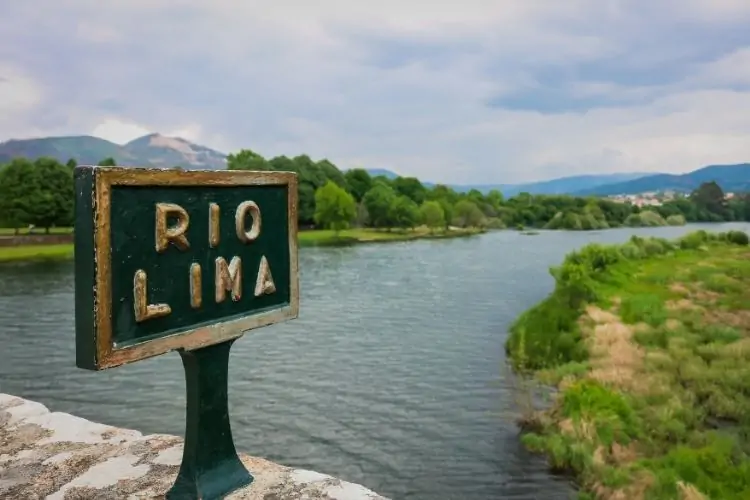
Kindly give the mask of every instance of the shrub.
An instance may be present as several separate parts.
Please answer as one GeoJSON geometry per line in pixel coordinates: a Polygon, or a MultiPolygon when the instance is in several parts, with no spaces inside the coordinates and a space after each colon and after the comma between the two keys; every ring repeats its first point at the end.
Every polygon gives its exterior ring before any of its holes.
{"type": "Polygon", "coordinates": [[[739,245],[746,246],[750,243],[750,239],[745,231],[741,231],[731,230],[733,231],[728,231],[726,236],[728,241],[735,244],[739,245]]]}
{"type": "Polygon", "coordinates": [[[708,241],[708,234],[702,230],[692,232],[685,235],[678,240],[681,249],[696,249],[708,241]]]}
{"type": "Polygon", "coordinates": [[[667,225],[667,221],[658,213],[650,210],[646,210],[636,214],[630,214],[625,220],[625,225],[632,227],[654,227],[667,225]]]}
{"type": "Polygon", "coordinates": [[[675,215],[671,215],[666,218],[666,223],[671,226],[681,226],[686,224],[686,219],[684,215],[680,214],[673,214],[675,215]]]}

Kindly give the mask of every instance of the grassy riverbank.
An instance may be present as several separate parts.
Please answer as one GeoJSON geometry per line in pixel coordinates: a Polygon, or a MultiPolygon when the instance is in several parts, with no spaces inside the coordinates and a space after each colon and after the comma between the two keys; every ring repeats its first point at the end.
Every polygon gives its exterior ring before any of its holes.
{"type": "MultiPolygon", "coordinates": [[[[464,237],[483,233],[480,229],[459,229],[455,228],[448,231],[440,231],[432,232],[425,228],[418,228],[414,230],[395,230],[353,229],[341,231],[338,235],[328,230],[318,230],[300,231],[298,240],[301,247],[310,246],[330,246],[369,243],[378,243],[413,240],[418,239],[432,239],[464,237]]],[[[6,262],[30,260],[43,260],[68,259],[73,256],[73,244],[51,244],[49,245],[27,245],[8,247],[0,247],[0,262],[6,262]]],[[[66,230],[61,227],[56,234],[65,234],[66,230]]],[[[2,231],[0,228],[0,234],[5,235],[2,231]]],[[[67,229],[68,234],[71,229],[67,229]]]]}
{"type": "Polygon", "coordinates": [[[483,230],[471,228],[453,228],[449,230],[432,231],[424,227],[420,227],[413,230],[389,230],[361,228],[343,230],[337,235],[331,230],[311,230],[299,232],[299,246],[308,246],[341,245],[351,244],[405,241],[420,239],[441,239],[471,236],[483,233],[483,230]]]}
{"type": "Polygon", "coordinates": [[[73,244],[55,244],[53,245],[35,245],[7,247],[0,247],[0,262],[12,262],[38,260],[63,260],[73,258],[73,244]]]}
{"type": "Polygon", "coordinates": [[[552,270],[557,288],[546,300],[523,314],[514,324],[506,348],[517,371],[530,372],[540,383],[556,385],[558,390],[547,410],[527,414],[523,420],[525,445],[547,455],[554,469],[574,473],[581,483],[581,498],[620,499],[750,499],[750,291],[750,254],[745,233],[734,232],[715,234],[698,231],[674,241],[633,237],[628,244],[617,246],[590,245],[567,256],[562,266],[552,270]]]}

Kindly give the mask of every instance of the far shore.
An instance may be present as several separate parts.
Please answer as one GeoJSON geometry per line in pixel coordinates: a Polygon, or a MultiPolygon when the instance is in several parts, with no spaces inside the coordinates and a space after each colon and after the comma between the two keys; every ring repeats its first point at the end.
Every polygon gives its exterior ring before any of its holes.
{"type": "MultiPolygon", "coordinates": [[[[338,233],[331,230],[301,230],[298,234],[299,247],[322,246],[344,246],[356,244],[375,243],[384,243],[425,239],[440,239],[466,237],[484,233],[484,229],[472,228],[455,228],[434,231],[422,227],[411,230],[395,229],[351,229],[343,230],[338,233]]],[[[0,262],[10,262],[52,260],[65,260],[73,258],[73,243],[42,244],[10,246],[0,246],[0,262]]],[[[14,238],[14,229],[0,228],[0,238],[14,238]]],[[[71,228],[54,228],[49,233],[56,235],[73,233],[71,228]]],[[[34,236],[44,236],[44,230],[38,230],[33,233],[34,236]]],[[[19,236],[28,236],[29,232],[25,230],[19,232],[19,236]]]]}

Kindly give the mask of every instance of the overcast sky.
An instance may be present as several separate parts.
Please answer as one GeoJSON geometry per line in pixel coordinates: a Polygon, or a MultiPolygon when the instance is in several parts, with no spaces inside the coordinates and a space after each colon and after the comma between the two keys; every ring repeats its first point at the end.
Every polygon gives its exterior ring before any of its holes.
{"type": "Polygon", "coordinates": [[[121,143],[150,132],[175,135],[227,153],[246,147],[265,155],[309,153],[314,159],[328,158],[341,167],[384,168],[434,181],[471,183],[528,181],[567,175],[632,171],[684,172],[712,163],[750,162],[750,0],[312,0],[204,0],[7,0],[0,3],[0,140],[46,135],[91,134],[121,143]]]}

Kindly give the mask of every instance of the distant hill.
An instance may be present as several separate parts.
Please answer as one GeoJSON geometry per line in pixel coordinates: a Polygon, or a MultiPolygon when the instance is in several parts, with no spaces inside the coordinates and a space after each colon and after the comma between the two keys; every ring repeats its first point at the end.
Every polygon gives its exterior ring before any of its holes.
{"type": "Polygon", "coordinates": [[[475,189],[485,193],[493,189],[500,190],[506,198],[523,192],[552,195],[559,194],[569,194],[576,191],[593,188],[610,184],[633,180],[649,174],[632,172],[628,173],[602,174],[571,176],[529,183],[492,185],[465,185],[453,186],[455,190],[464,191],[475,189]]]}
{"type": "Polygon", "coordinates": [[[0,163],[6,162],[15,157],[24,157],[32,159],[44,156],[52,157],[64,163],[72,157],[79,164],[96,164],[104,158],[113,157],[118,165],[166,168],[178,166],[188,169],[224,169],[226,165],[226,155],[217,151],[197,145],[183,139],[166,137],[159,134],[150,134],[132,141],[122,146],[96,137],[86,136],[55,137],[20,140],[10,140],[0,144],[0,163]]]}
{"type": "MultiPolygon", "coordinates": [[[[450,187],[460,192],[467,192],[473,189],[486,193],[496,188],[507,197],[513,196],[523,192],[528,192],[534,194],[568,194],[575,191],[591,188],[613,183],[617,183],[639,178],[648,175],[647,173],[637,173],[623,173],[592,175],[583,175],[558,178],[550,180],[519,184],[473,184],[469,185],[451,184],[450,187]]],[[[391,179],[398,177],[398,174],[386,169],[366,169],[371,176],[383,175],[391,179]]],[[[428,187],[433,187],[436,183],[424,180],[423,184],[428,187]]]]}
{"type": "Polygon", "coordinates": [[[621,194],[635,194],[647,192],[671,190],[685,192],[691,192],[705,182],[715,181],[727,192],[750,191],[750,162],[732,165],[712,165],[684,174],[677,175],[669,174],[658,174],[646,176],[625,182],[620,182],[591,187],[574,191],[572,194],[605,196],[621,194]]]}

